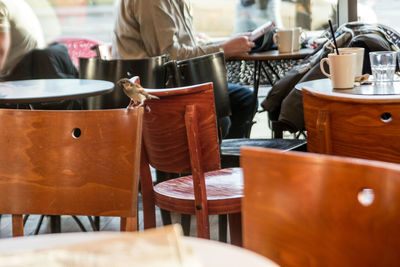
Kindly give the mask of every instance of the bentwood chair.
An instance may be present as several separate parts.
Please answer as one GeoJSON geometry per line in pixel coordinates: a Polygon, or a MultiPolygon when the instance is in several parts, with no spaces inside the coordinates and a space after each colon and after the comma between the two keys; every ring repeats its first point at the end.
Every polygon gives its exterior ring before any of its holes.
{"type": "Polygon", "coordinates": [[[112,216],[121,217],[121,230],[137,230],[137,206],[143,110],[143,108],[92,111],[72,110],[64,111],[0,109],[0,123],[3,129],[0,133],[0,192],[0,214],[12,214],[12,227],[14,236],[24,235],[22,214],[71,215],[112,216]]]}
{"type": "Polygon", "coordinates": [[[400,260],[398,249],[400,242],[400,167],[396,164],[360,159],[330,156],[311,153],[289,152],[257,148],[242,149],[241,163],[243,168],[244,182],[243,215],[243,241],[244,247],[267,257],[281,266],[397,266],[400,260]]]}
{"type": "Polygon", "coordinates": [[[329,95],[324,95],[304,89],[302,89],[305,124],[307,131],[307,136],[308,150],[312,152],[369,159],[400,163],[400,143],[399,139],[400,125],[400,121],[398,117],[400,113],[400,99],[395,97],[376,97],[372,96],[364,97],[354,97],[351,95],[340,97],[329,95]]]}
{"type": "Polygon", "coordinates": [[[241,245],[240,218],[242,191],[242,181],[241,170],[237,168],[227,169],[220,169],[220,159],[213,89],[212,83],[193,86],[160,90],[147,90],[152,94],[158,96],[159,100],[147,100],[146,104],[151,112],[145,112],[143,126],[143,144],[141,174],[141,186],[142,190],[145,228],[155,227],[155,205],[162,209],[183,214],[196,214],[197,236],[204,238],[210,238],[208,215],[215,214],[228,214],[230,223],[231,243],[241,245]],[[151,178],[149,165],[158,170],[169,173],[190,173],[191,175],[164,181],[154,186],[151,178]]]}
{"type": "MultiPolygon", "coordinates": [[[[193,85],[208,82],[213,82],[216,110],[217,117],[220,129],[225,122],[224,117],[231,115],[230,102],[229,95],[227,90],[228,86],[225,58],[222,52],[216,53],[179,61],[171,61],[166,64],[167,72],[171,78],[172,82],[176,87],[193,85]]],[[[249,139],[251,125],[248,124],[247,138],[222,139],[222,135],[220,138],[221,158],[221,163],[223,167],[239,167],[240,148],[247,145],[285,150],[297,150],[306,151],[306,140],[302,139],[249,139]]],[[[257,103],[257,92],[256,92],[253,100],[255,112],[257,103]]],[[[249,124],[251,123],[253,118],[249,118],[249,124]]],[[[222,129],[220,132],[224,132],[222,129]]]]}

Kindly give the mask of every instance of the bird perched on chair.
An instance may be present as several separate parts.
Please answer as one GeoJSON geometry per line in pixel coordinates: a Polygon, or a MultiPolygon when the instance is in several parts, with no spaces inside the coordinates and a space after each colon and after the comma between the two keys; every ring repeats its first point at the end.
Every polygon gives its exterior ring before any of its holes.
{"type": "Polygon", "coordinates": [[[140,85],[132,82],[129,79],[125,78],[121,78],[117,83],[117,85],[121,87],[126,95],[131,98],[131,101],[127,108],[131,108],[135,106],[143,106],[145,100],[150,99],[159,99],[158,97],[147,93],[140,85]]]}

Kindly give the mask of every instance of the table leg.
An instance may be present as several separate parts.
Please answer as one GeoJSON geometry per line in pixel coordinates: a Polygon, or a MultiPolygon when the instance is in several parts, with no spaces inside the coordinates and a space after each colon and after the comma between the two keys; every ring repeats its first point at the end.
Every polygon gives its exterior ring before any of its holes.
{"type": "Polygon", "coordinates": [[[253,85],[253,108],[254,108],[250,118],[249,119],[247,126],[246,133],[246,138],[249,138],[250,136],[252,126],[253,122],[252,123],[254,115],[257,111],[258,107],[257,102],[258,104],[258,95],[259,87],[261,72],[261,67],[262,65],[260,61],[256,60],[254,62],[253,85]]]}
{"type": "MultiPolygon", "coordinates": [[[[265,61],[265,62],[267,66],[270,70],[277,78],[278,81],[280,78],[279,74],[277,73],[268,61],[265,61]]],[[[269,75],[264,68],[263,69],[267,76],[268,77],[269,75]]],[[[271,85],[275,84],[274,83],[270,81],[271,85]]]]}
{"type": "Polygon", "coordinates": [[[61,216],[57,215],[50,215],[50,219],[51,233],[61,233],[61,216]]]}

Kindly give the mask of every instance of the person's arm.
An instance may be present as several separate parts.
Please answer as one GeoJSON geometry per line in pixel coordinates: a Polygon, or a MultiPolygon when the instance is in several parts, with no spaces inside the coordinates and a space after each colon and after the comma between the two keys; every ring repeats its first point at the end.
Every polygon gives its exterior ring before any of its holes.
{"type": "Polygon", "coordinates": [[[240,35],[242,36],[237,36],[230,39],[226,41],[221,44],[221,48],[224,50],[225,58],[229,58],[235,56],[240,56],[245,54],[250,51],[253,46],[254,48],[254,42],[249,41],[248,36],[244,35],[240,35]]]}
{"type": "Polygon", "coordinates": [[[8,32],[0,32],[0,73],[3,68],[6,61],[7,57],[10,47],[10,33],[8,32]]]}

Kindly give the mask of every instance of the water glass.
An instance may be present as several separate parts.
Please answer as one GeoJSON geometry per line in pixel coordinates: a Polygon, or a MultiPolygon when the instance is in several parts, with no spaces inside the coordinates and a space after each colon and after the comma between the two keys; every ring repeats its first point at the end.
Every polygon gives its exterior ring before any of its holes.
{"type": "Polygon", "coordinates": [[[377,82],[393,81],[396,67],[396,52],[390,51],[380,51],[378,52],[370,52],[369,55],[371,64],[371,68],[374,79],[377,82]]]}

